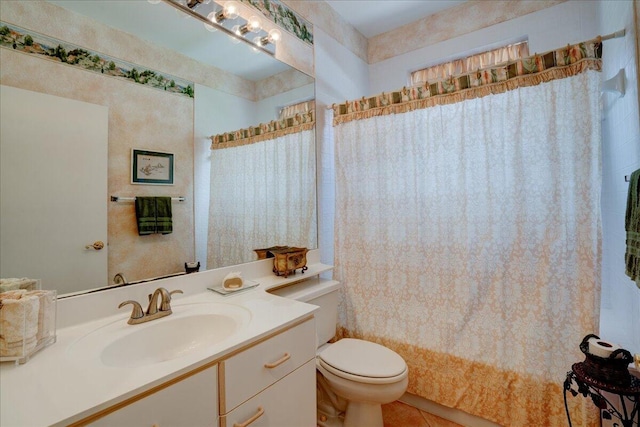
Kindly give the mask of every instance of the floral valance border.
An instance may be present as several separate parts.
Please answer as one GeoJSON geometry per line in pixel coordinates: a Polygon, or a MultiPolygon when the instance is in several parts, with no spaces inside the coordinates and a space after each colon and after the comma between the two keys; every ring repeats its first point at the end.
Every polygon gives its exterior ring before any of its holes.
{"type": "Polygon", "coordinates": [[[216,135],[210,137],[212,150],[228,148],[260,142],[277,138],[286,135],[313,129],[315,125],[315,110],[311,110],[307,112],[296,114],[295,116],[260,124],[260,125],[216,135]]]}
{"type": "Polygon", "coordinates": [[[94,52],[73,44],[4,22],[0,20],[0,47],[16,51],[44,59],[61,63],[88,71],[140,84],[169,93],[190,97],[194,98],[194,83],[183,79],[153,70],[100,53],[94,52]]]}
{"type": "Polygon", "coordinates": [[[304,42],[313,45],[313,28],[312,24],[278,0],[240,0],[244,3],[246,3],[258,10],[266,17],[286,30],[291,33],[304,42]]]}
{"type": "Polygon", "coordinates": [[[382,93],[375,96],[333,105],[333,126],[352,121],[385,115],[403,113],[413,110],[454,103],[508,91],[521,87],[532,86],[542,83],[579,74],[587,70],[601,70],[602,46],[601,38],[572,45],[555,50],[469,73],[434,82],[429,82],[389,93],[382,93]]]}

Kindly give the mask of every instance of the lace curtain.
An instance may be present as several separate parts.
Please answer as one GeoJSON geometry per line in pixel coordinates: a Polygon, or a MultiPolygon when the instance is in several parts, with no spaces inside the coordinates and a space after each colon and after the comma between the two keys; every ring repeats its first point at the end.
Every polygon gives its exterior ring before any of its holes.
{"type": "Polygon", "coordinates": [[[260,142],[211,151],[211,195],[210,199],[207,267],[214,268],[256,260],[255,249],[279,245],[286,245],[313,248],[317,247],[317,233],[315,179],[315,147],[314,128],[260,142]]]}
{"type": "MultiPolygon", "coordinates": [[[[601,182],[600,145],[599,72],[587,71],[579,75],[480,98],[406,112],[352,121],[335,126],[336,184],[335,277],[345,285],[339,312],[340,336],[359,337],[381,343],[401,354],[409,365],[409,392],[507,426],[566,426],[561,387],[571,364],[584,358],[578,347],[583,336],[598,330],[601,244],[600,193],[601,182]]],[[[598,426],[597,411],[589,400],[570,398],[573,426],[598,426]]]]}
{"type": "Polygon", "coordinates": [[[519,43],[513,44],[478,54],[472,55],[465,58],[456,60],[422,69],[411,73],[411,86],[446,79],[452,76],[464,74],[529,56],[528,42],[524,41],[519,43]]]}

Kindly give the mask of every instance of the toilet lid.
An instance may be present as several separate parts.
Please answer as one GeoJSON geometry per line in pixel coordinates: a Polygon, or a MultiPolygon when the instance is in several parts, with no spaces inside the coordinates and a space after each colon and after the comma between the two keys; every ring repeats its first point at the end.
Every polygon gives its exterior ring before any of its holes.
{"type": "Polygon", "coordinates": [[[318,356],[324,363],[340,371],[363,377],[378,378],[386,378],[395,377],[402,374],[406,371],[406,364],[402,357],[393,351],[381,345],[372,342],[356,339],[345,338],[338,341],[321,352],[318,356]]]}

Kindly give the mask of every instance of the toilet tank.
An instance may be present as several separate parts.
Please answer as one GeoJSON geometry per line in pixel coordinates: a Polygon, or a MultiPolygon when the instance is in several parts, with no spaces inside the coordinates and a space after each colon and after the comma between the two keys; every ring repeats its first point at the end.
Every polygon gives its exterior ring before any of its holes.
{"type": "Polygon", "coordinates": [[[340,282],[333,280],[323,279],[316,277],[268,292],[282,297],[294,299],[303,302],[319,306],[319,310],[315,314],[316,324],[317,348],[326,343],[335,336],[337,323],[338,297],[341,286],[340,282]]]}

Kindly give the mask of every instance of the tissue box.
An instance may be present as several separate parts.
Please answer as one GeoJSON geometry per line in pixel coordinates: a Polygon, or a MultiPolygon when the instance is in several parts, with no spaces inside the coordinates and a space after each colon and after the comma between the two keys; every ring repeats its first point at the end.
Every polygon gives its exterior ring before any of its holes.
{"type": "Polygon", "coordinates": [[[301,273],[304,273],[308,268],[306,265],[306,256],[308,248],[285,247],[281,248],[268,250],[274,256],[274,263],[273,272],[278,276],[283,276],[286,278],[291,274],[295,274],[297,269],[301,269],[301,273]]]}
{"type": "Polygon", "coordinates": [[[13,361],[17,364],[26,363],[31,355],[56,341],[56,310],[57,296],[56,291],[19,289],[0,293],[0,362],[13,361]]]}

